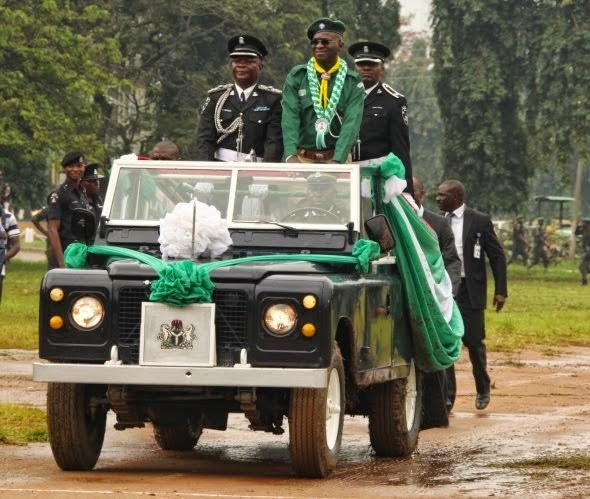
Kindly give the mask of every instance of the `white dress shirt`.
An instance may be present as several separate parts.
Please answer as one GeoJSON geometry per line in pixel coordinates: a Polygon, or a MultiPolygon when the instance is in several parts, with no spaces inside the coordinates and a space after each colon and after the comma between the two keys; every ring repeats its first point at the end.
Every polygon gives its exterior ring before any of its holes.
{"type": "MultiPolygon", "coordinates": [[[[464,222],[465,204],[462,204],[460,207],[453,211],[453,215],[450,219],[451,227],[454,235],[457,252],[461,261],[461,277],[464,278],[465,276],[464,260],[463,255],[463,230],[464,222]]],[[[444,216],[449,217],[448,211],[444,216]]]]}

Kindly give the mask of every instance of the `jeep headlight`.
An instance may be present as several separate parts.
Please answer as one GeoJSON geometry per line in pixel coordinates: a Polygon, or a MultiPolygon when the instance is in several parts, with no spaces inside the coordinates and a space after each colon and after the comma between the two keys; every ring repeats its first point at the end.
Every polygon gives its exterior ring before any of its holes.
{"type": "Polygon", "coordinates": [[[280,336],[285,336],[293,331],[297,322],[297,312],[293,305],[281,303],[279,304],[274,304],[267,307],[263,316],[264,323],[266,327],[272,334],[280,336]]]}
{"type": "Polygon", "coordinates": [[[94,297],[88,296],[84,296],[74,301],[71,307],[70,313],[72,320],[77,327],[84,330],[91,330],[96,328],[101,324],[104,317],[104,307],[100,300],[94,297]]]}

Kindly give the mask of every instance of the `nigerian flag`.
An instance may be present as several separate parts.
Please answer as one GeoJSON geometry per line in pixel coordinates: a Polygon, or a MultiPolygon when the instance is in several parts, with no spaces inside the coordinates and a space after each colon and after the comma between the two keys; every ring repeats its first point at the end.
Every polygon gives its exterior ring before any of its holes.
{"type": "Polygon", "coordinates": [[[406,296],[414,347],[415,361],[418,367],[425,372],[437,371],[449,367],[457,361],[461,352],[461,341],[464,331],[462,318],[452,295],[451,281],[446,271],[436,235],[423,221],[402,195],[402,191],[406,186],[404,165],[397,156],[391,154],[379,166],[380,176],[383,181],[384,198],[384,212],[391,224],[396,238],[396,245],[394,252],[401,275],[406,296]]]}

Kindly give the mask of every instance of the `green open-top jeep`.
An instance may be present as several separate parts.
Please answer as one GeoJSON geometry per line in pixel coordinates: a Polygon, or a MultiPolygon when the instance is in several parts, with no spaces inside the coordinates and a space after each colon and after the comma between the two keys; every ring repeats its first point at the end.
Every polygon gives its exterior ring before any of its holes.
{"type": "Polygon", "coordinates": [[[229,413],[244,413],[252,429],[281,434],[288,418],[290,453],[294,469],[300,476],[325,477],[337,463],[345,414],[368,416],[370,441],[377,456],[408,456],[417,446],[421,412],[421,377],[412,360],[412,344],[400,277],[393,258],[386,251],[363,273],[350,259],[355,242],[372,237],[388,250],[389,230],[364,224],[381,211],[378,196],[371,196],[373,180],[356,165],[328,165],[178,162],[117,160],[112,168],[102,216],[97,226],[95,248],[127,248],[169,262],[190,258],[198,265],[235,259],[240,264],[214,269],[209,274],[214,287],[211,303],[197,303],[181,306],[149,300],[153,283],[162,277],[153,267],[134,258],[89,252],[86,267],[49,270],[42,282],[39,326],[41,362],[34,365],[34,380],[49,383],[47,401],[50,442],[57,464],[64,470],[92,470],[101,452],[108,410],[115,412],[117,430],[152,424],[156,441],[162,449],[192,450],[204,429],[226,430],[229,413]]]}

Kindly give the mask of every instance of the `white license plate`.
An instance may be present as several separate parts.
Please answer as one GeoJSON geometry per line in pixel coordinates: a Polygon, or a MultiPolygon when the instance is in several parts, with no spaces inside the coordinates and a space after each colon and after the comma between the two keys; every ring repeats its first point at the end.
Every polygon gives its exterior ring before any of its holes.
{"type": "Polygon", "coordinates": [[[182,307],[175,307],[159,303],[143,302],[140,338],[140,365],[183,366],[212,366],[216,365],[215,332],[215,304],[193,304],[182,307]]]}

